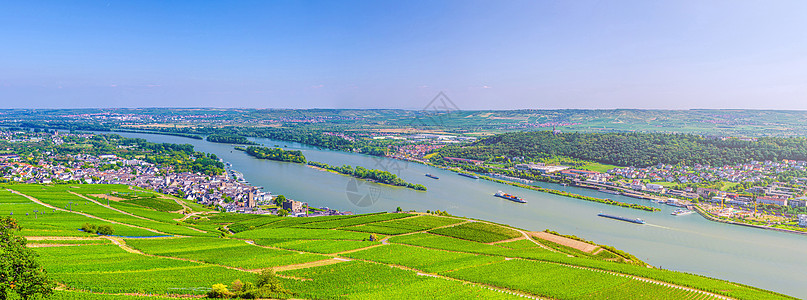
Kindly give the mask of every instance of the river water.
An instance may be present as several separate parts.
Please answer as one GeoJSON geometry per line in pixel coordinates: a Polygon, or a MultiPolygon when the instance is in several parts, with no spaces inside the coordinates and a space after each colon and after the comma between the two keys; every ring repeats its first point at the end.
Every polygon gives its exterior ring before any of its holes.
{"type": "Polygon", "coordinates": [[[538,185],[585,195],[659,207],[662,212],[648,212],[584,201],[456,175],[456,173],[419,164],[358,154],[327,150],[295,143],[258,138],[252,140],[265,146],[301,150],[307,159],[335,165],[349,165],[388,170],[409,182],[426,185],[428,191],[415,191],[410,189],[376,184],[314,169],[300,164],[254,159],[230,145],[172,136],[130,133],[117,133],[123,136],[141,138],[154,142],[190,144],[198,151],[212,153],[232,164],[232,168],[241,172],[249,182],[275,194],[282,194],[289,198],[306,202],[315,207],[326,207],[358,213],[392,211],[399,207],[405,210],[445,210],[454,215],[483,219],[535,231],[549,229],[565,234],[572,234],[598,243],[610,245],[628,252],[657,267],[714,277],[759,287],[807,299],[807,236],[711,222],[696,214],[677,216],[669,215],[676,208],[638,199],[601,193],[593,190],[542,183],[538,185]],[[647,224],[639,225],[596,216],[601,212],[645,219],[647,224]],[[521,204],[492,196],[498,189],[517,195],[529,202],[521,204]],[[439,180],[425,177],[426,172],[438,176],[439,180]]]}

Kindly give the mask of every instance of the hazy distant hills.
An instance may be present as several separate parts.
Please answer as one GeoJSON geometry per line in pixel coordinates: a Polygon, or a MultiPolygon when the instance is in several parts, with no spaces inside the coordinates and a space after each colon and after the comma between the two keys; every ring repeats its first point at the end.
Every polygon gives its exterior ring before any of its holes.
{"type": "Polygon", "coordinates": [[[755,110],[650,110],[628,109],[600,110],[567,109],[559,110],[491,110],[471,111],[459,110],[449,105],[435,105],[422,110],[366,109],[284,109],[208,108],[148,108],[25,110],[0,110],[0,125],[10,126],[29,125],[48,127],[59,127],[66,123],[89,123],[112,128],[162,124],[203,126],[207,125],[226,126],[294,126],[327,127],[346,130],[357,129],[408,128],[471,134],[516,131],[550,130],[596,132],[623,132],[627,131],[681,133],[721,136],[807,136],[807,111],[755,110]]]}

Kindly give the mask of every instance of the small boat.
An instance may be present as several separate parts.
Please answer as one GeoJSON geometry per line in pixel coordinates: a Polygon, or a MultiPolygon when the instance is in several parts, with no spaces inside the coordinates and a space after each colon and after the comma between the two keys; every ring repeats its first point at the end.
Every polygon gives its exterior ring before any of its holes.
{"type": "Polygon", "coordinates": [[[440,178],[436,176],[428,173],[426,174],[425,175],[425,176],[433,179],[438,179],[440,178]]]}
{"type": "Polygon", "coordinates": [[[527,203],[527,201],[520,198],[514,195],[512,195],[505,193],[501,191],[498,191],[498,192],[494,194],[494,196],[502,198],[516,202],[521,203],[527,203]]]}
{"type": "Polygon", "coordinates": [[[689,210],[678,209],[673,212],[670,214],[676,216],[685,215],[693,213],[693,211],[689,210]]]}
{"type": "Polygon", "coordinates": [[[458,175],[471,178],[474,179],[479,179],[479,177],[475,175],[471,174],[463,173],[457,173],[458,175]]]}
{"type": "Polygon", "coordinates": [[[646,222],[640,218],[636,218],[632,219],[620,216],[611,215],[602,213],[599,213],[598,216],[608,218],[624,221],[639,224],[645,224],[646,222]]]}
{"type": "Polygon", "coordinates": [[[568,186],[568,183],[562,183],[559,185],[564,186],[568,186]]]}

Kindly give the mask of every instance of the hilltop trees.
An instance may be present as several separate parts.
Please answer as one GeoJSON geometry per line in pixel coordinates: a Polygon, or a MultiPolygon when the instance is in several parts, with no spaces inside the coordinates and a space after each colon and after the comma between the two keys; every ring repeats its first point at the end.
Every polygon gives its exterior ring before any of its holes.
{"type": "Polygon", "coordinates": [[[46,272],[43,268],[35,259],[37,256],[32,250],[26,247],[27,242],[25,238],[16,235],[12,232],[21,230],[21,228],[12,217],[2,217],[0,221],[0,263],[0,300],[13,299],[29,299],[49,296],[52,292],[53,285],[48,278],[46,272]]]}
{"type": "Polygon", "coordinates": [[[691,165],[698,164],[719,166],[743,163],[753,160],[762,161],[769,160],[776,161],[784,159],[807,160],[807,138],[780,138],[766,137],[753,140],[743,140],[735,138],[710,138],[688,134],[637,133],[571,133],[555,134],[545,131],[538,132],[516,132],[500,134],[480,140],[470,145],[444,147],[438,152],[444,157],[456,157],[485,160],[503,156],[512,157],[524,157],[535,159],[562,156],[622,166],[630,166],[645,167],[661,163],[691,165]]]}

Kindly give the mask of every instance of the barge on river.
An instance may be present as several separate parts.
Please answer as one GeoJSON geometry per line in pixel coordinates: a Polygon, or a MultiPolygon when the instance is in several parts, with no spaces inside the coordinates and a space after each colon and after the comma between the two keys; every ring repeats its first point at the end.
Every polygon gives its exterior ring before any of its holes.
{"type": "Polygon", "coordinates": [[[494,194],[494,196],[502,198],[516,202],[521,203],[527,203],[527,201],[521,198],[514,195],[508,194],[501,191],[498,191],[498,192],[494,194]]]}
{"type": "Polygon", "coordinates": [[[620,216],[611,215],[602,213],[599,213],[598,216],[608,218],[624,221],[639,224],[643,224],[647,223],[643,220],[639,218],[635,218],[633,219],[620,216]]]}

